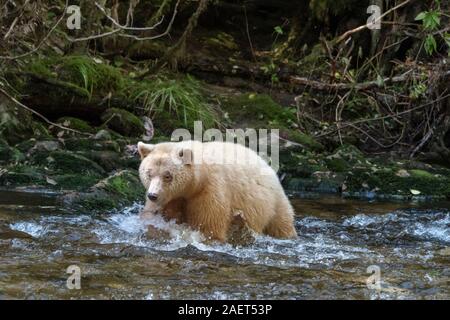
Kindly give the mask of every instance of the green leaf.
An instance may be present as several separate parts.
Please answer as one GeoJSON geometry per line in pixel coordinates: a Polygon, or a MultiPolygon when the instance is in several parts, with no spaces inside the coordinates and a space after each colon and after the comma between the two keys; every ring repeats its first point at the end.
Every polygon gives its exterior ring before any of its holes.
{"type": "Polygon", "coordinates": [[[382,87],[384,85],[384,81],[383,77],[380,77],[382,76],[378,74],[377,77],[377,81],[376,79],[377,85],[378,87],[382,87]]]}
{"type": "Polygon", "coordinates": [[[445,33],[444,36],[444,40],[447,46],[450,47],[450,33],[445,33]]]}
{"type": "Polygon", "coordinates": [[[432,55],[436,50],[437,52],[437,44],[435,39],[433,35],[428,35],[425,40],[424,46],[426,51],[428,55],[432,55]]]}
{"type": "Polygon", "coordinates": [[[424,19],[426,16],[427,12],[422,12],[420,13],[416,16],[415,20],[418,21],[424,20],[424,19]]]}
{"type": "Polygon", "coordinates": [[[427,30],[433,30],[438,28],[440,24],[440,16],[439,18],[440,13],[436,11],[429,11],[431,12],[426,12],[423,21],[423,27],[427,30]]]}
{"type": "Polygon", "coordinates": [[[274,30],[277,34],[281,35],[283,34],[283,30],[280,26],[276,26],[274,29],[274,30]]]}

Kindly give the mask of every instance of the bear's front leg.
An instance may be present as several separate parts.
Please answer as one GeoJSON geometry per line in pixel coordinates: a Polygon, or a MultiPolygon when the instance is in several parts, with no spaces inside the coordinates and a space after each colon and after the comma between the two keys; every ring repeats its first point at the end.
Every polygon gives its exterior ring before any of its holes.
{"type": "Polygon", "coordinates": [[[140,213],[139,215],[140,219],[146,220],[151,219],[159,210],[160,212],[160,207],[153,202],[147,200],[145,204],[144,208],[140,213]]]}
{"type": "Polygon", "coordinates": [[[231,210],[228,204],[228,202],[217,194],[213,196],[208,192],[204,192],[193,199],[189,199],[187,206],[187,223],[192,228],[201,231],[206,238],[213,240],[217,240],[222,242],[226,242],[231,219],[231,210]]]}

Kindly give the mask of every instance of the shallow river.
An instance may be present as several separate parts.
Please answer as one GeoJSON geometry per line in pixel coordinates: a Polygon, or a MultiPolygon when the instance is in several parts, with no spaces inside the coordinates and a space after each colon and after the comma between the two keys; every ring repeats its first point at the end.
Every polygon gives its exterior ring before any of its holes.
{"type": "Polygon", "coordinates": [[[259,236],[255,244],[245,247],[217,244],[205,244],[197,232],[156,219],[151,223],[170,231],[170,239],[148,240],[144,227],[137,217],[140,207],[140,203],[116,213],[100,215],[80,214],[68,214],[57,207],[52,196],[2,191],[0,195],[0,299],[71,299],[278,299],[450,299],[450,203],[415,204],[357,201],[331,197],[304,197],[291,199],[297,211],[296,224],[300,238],[294,240],[278,240],[259,236]],[[81,289],[67,289],[67,268],[72,265],[79,267],[81,289]]]}

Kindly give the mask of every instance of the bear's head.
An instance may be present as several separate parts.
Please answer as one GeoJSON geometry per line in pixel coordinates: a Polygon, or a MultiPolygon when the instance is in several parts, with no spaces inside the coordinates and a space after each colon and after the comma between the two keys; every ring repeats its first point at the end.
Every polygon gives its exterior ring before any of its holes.
{"type": "Polygon", "coordinates": [[[176,143],[147,144],[140,142],[138,144],[138,151],[142,161],[139,170],[140,179],[147,191],[147,196],[149,200],[161,206],[163,206],[173,200],[182,197],[188,193],[192,188],[194,180],[194,170],[192,167],[192,150],[176,143]]]}

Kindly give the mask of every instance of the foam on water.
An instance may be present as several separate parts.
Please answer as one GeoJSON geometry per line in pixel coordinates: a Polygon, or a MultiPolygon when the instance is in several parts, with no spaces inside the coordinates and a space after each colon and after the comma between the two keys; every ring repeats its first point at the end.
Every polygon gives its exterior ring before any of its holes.
{"type": "Polygon", "coordinates": [[[17,223],[9,224],[11,225],[9,227],[13,230],[24,232],[36,238],[40,237],[46,234],[48,230],[43,226],[37,223],[31,222],[18,222],[17,223]]]}
{"type": "Polygon", "coordinates": [[[343,220],[342,225],[346,227],[350,227],[363,230],[376,230],[385,235],[392,233],[393,229],[397,233],[403,232],[403,236],[414,237],[421,240],[450,242],[450,212],[444,212],[396,211],[396,212],[380,215],[372,216],[361,214],[343,220]]]}
{"type": "MultiPolygon", "coordinates": [[[[121,243],[126,243],[131,245],[149,247],[155,250],[164,251],[172,251],[186,248],[190,246],[202,252],[217,252],[252,263],[273,266],[307,266],[311,264],[320,264],[329,265],[338,260],[345,260],[358,259],[361,254],[368,255],[372,254],[368,249],[342,244],[333,239],[323,235],[316,235],[310,239],[301,237],[294,240],[282,240],[264,236],[257,236],[254,245],[235,247],[229,244],[214,243],[206,242],[204,238],[199,232],[195,231],[184,225],[179,225],[172,221],[167,222],[160,216],[155,216],[144,222],[137,215],[142,206],[136,205],[120,213],[112,215],[106,219],[107,223],[96,227],[94,232],[102,244],[121,243]],[[146,238],[145,233],[148,225],[152,226],[165,231],[170,235],[170,239],[163,241],[156,241],[146,238]]],[[[316,220],[310,223],[316,226],[327,227],[328,222],[316,220]]]]}
{"type": "MultiPolygon", "coordinates": [[[[307,267],[314,265],[331,266],[337,262],[361,259],[383,261],[384,257],[381,253],[370,250],[370,244],[376,241],[384,241],[388,243],[395,241],[411,241],[411,238],[424,241],[450,242],[450,212],[441,212],[397,211],[381,215],[369,215],[363,214],[332,220],[308,216],[297,218],[296,224],[300,238],[292,240],[282,240],[264,236],[257,236],[255,243],[249,246],[235,246],[228,244],[206,242],[201,234],[185,225],[179,225],[172,221],[167,222],[159,215],[145,221],[141,220],[138,214],[142,209],[142,205],[136,204],[119,212],[105,216],[73,215],[63,215],[45,216],[33,221],[22,221],[11,224],[9,228],[27,233],[36,238],[63,238],[73,234],[80,234],[80,226],[83,230],[80,242],[87,235],[91,235],[95,238],[88,240],[103,244],[125,244],[138,247],[144,247],[163,252],[193,248],[199,252],[223,254],[239,262],[281,267],[307,267]],[[167,232],[169,239],[152,239],[147,236],[147,230],[149,225],[167,232]]],[[[390,252],[411,259],[416,257],[427,260],[433,256],[426,250],[412,250],[408,249],[390,252]]]]}

